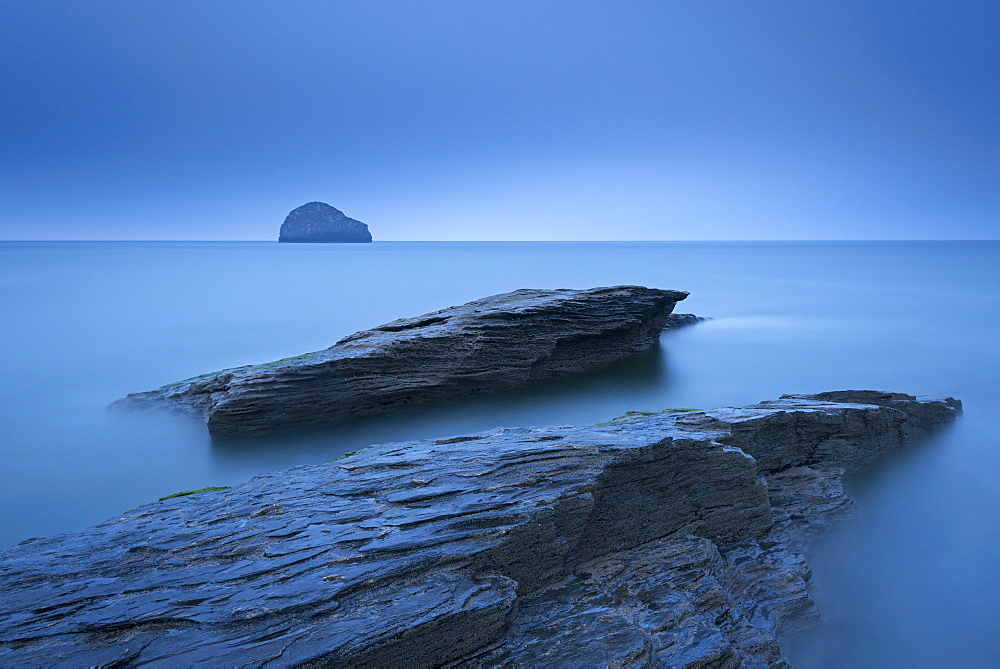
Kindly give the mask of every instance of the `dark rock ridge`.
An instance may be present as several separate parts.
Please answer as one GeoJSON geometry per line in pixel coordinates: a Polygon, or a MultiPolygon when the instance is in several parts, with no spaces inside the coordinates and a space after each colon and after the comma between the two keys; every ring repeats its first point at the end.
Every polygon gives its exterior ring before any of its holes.
{"type": "Polygon", "coordinates": [[[633,286],[579,290],[521,290],[489,297],[413,318],[401,319],[346,337],[327,349],[265,364],[226,370],[175,383],[151,392],[131,394],[111,407],[139,407],[166,403],[204,416],[212,437],[225,438],[255,435],[285,428],[333,423],[351,418],[381,414],[410,404],[426,404],[453,398],[522,387],[534,381],[592,369],[653,347],[664,328],[685,323],[669,321],[674,305],[689,293],[633,286]]]}
{"type": "Polygon", "coordinates": [[[702,317],[692,314],[671,314],[668,318],[664,330],[668,330],[698,323],[711,319],[706,317],[702,317]]]}
{"type": "Polygon", "coordinates": [[[958,400],[863,390],[783,398],[743,408],[627,416],[604,426],[511,428],[434,440],[378,445],[337,461],[261,476],[237,488],[152,503],[86,531],[30,540],[0,554],[0,665],[7,666],[406,666],[560,666],[781,667],[781,636],[817,619],[808,593],[809,569],[799,550],[807,535],[821,530],[851,507],[841,488],[842,475],[950,420],[962,410],[958,400]]]}
{"type": "Polygon", "coordinates": [[[368,243],[372,242],[372,237],[366,224],[348,217],[339,210],[324,202],[310,202],[291,211],[285,219],[279,231],[279,242],[341,242],[368,243]]]}

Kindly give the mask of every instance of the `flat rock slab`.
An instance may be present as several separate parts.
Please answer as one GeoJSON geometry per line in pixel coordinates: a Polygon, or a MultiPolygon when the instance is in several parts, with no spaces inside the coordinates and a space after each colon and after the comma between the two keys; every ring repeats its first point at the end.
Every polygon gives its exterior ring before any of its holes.
{"type": "Polygon", "coordinates": [[[670,319],[674,305],[689,294],[630,285],[583,290],[521,290],[489,297],[414,318],[402,319],[348,336],[327,349],[269,363],[231,369],[174,383],[154,391],[130,395],[112,404],[112,408],[145,407],[168,404],[203,416],[214,439],[258,435],[283,429],[329,424],[353,418],[376,415],[407,406],[522,387],[539,380],[589,370],[653,348],[664,328],[691,322],[691,317],[670,319]]]}
{"type": "Polygon", "coordinates": [[[372,446],[346,458],[258,477],[237,488],[159,501],[84,531],[30,540],[0,554],[0,665],[5,666],[405,666],[782,666],[781,635],[816,620],[800,543],[850,509],[839,478],[956,417],[962,406],[954,399],[859,391],[792,397],[743,408],[630,415],[601,426],[513,428],[439,439],[372,446]]]}

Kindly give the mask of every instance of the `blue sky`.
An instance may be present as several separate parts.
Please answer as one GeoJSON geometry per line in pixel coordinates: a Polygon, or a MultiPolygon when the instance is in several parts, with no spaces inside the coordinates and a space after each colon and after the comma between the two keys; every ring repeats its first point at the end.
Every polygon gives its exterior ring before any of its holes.
{"type": "Polygon", "coordinates": [[[307,201],[323,200],[368,223],[376,240],[579,239],[997,239],[1000,233],[1000,2],[614,1],[230,2],[1,0],[0,19],[0,239],[274,239],[286,212],[307,201]]]}

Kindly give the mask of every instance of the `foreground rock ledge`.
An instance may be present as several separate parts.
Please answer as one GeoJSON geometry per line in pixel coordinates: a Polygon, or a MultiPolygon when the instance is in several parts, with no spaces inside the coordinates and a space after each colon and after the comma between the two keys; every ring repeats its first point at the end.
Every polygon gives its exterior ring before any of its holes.
{"type": "Polygon", "coordinates": [[[514,428],[442,439],[374,446],[341,460],[258,477],[235,489],[156,502],[83,532],[31,540],[0,554],[0,665],[7,666],[193,666],[736,666],[782,666],[780,636],[812,621],[817,613],[807,591],[809,570],[799,551],[804,540],[850,507],[840,484],[842,475],[954,418],[962,405],[953,399],[864,391],[788,397],[747,408],[626,416],[605,426],[514,428]]]}
{"type": "MultiPolygon", "coordinates": [[[[672,309],[689,293],[636,286],[620,286],[582,290],[521,290],[489,297],[414,318],[398,320],[346,337],[328,349],[270,363],[237,368],[193,378],[149,392],[132,394],[112,404],[113,408],[149,406],[166,403],[204,416],[212,437],[227,438],[257,435],[281,429],[333,423],[347,419],[380,414],[404,406],[521,387],[535,381],[592,369],[651,348],[671,321],[672,309]]],[[[689,315],[675,320],[682,325],[689,315]]]]}

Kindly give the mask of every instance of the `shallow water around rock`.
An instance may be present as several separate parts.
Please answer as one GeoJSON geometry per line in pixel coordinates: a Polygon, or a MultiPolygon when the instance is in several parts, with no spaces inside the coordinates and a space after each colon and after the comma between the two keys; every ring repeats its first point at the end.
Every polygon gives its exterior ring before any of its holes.
{"type": "Polygon", "coordinates": [[[992,242],[670,243],[376,243],[369,245],[280,245],[276,243],[0,243],[0,307],[6,316],[0,365],[0,546],[32,536],[79,528],[173,492],[239,483],[258,473],[329,459],[371,443],[451,435],[503,425],[598,423],[629,411],[744,404],[786,393],[862,387],[956,396],[965,403],[966,416],[950,431],[889,460],[853,483],[857,518],[815,546],[811,559],[817,596],[827,624],[791,645],[790,657],[799,667],[988,666],[1000,651],[993,603],[1000,597],[1000,520],[1000,488],[993,483],[1000,464],[1000,440],[991,421],[1000,402],[1000,353],[994,343],[1000,327],[1000,244],[992,242]],[[356,330],[521,287],[585,287],[631,283],[692,292],[679,309],[715,319],[664,335],[659,349],[594,373],[547,383],[522,393],[485,397],[291,437],[212,444],[202,423],[171,413],[108,417],[104,406],[120,396],[206,372],[324,348],[356,330]]]}

